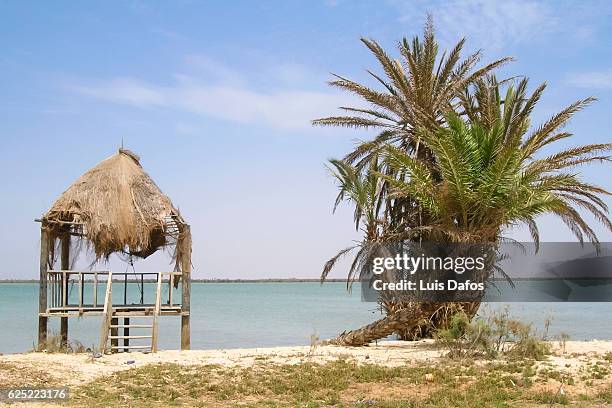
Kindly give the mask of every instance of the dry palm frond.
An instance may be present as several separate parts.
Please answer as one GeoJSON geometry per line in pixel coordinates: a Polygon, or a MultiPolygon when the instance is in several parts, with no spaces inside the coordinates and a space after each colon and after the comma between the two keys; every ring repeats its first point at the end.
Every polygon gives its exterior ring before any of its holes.
{"type": "MultiPolygon", "coordinates": [[[[480,52],[474,53],[461,61],[461,53],[465,43],[464,39],[460,40],[447,55],[445,51],[439,58],[438,45],[435,38],[432,17],[428,16],[422,40],[416,37],[410,41],[405,38],[397,45],[402,60],[393,59],[375,40],[363,38],[362,41],[378,61],[384,73],[383,77],[368,70],[368,72],[383,89],[377,90],[338,75],[329,84],[334,87],[353,93],[368,103],[370,108],[341,107],[353,116],[333,116],[314,120],[313,124],[323,126],[334,126],[354,128],[374,128],[381,132],[378,140],[382,139],[409,152],[416,148],[415,131],[420,126],[435,128],[444,122],[445,114],[461,96],[469,86],[479,81],[495,69],[512,59],[502,58],[480,68],[475,68],[480,58],[480,52]]],[[[378,142],[365,142],[345,158],[348,163],[357,165],[358,169],[370,161],[371,156],[376,154],[378,142]]],[[[427,146],[423,146],[422,154],[426,154],[427,146]]]]}
{"type": "Polygon", "coordinates": [[[139,164],[139,157],[127,150],[121,149],[116,154],[104,160],[84,174],[60,196],[43,217],[43,223],[51,235],[52,241],[70,232],[76,233],[86,240],[93,249],[97,260],[106,259],[115,251],[145,258],[158,249],[176,241],[178,253],[182,250],[178,244],[184,241],[178,234],[168,231],[168,222],[172,223],[180,233],[185,225],[178,211],[139,164]]]}

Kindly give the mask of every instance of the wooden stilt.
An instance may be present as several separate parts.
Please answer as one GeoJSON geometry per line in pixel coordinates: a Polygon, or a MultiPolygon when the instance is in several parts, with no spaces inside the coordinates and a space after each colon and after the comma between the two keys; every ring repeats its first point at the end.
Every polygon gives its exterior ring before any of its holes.
{"type": "MultiPolygon", "coordinates": [[[[67,233],[61,240],[61,270],[70,270],[70,235],[67,233]]],[[[61,339],[63,346],[68,344],[68,317],[61,317],[60,331],[61,339]]],[[[61,286],[61,294],[63,300],[64,298],[64,293],[68,293],[67,292],[68,285],[67,284],[68,274],[62,274],[61,277],[66,277],[66,280],[62,279],[61,286]]]]}
{"type": "Polygon", "coordinates": [[[102,317],[103,320],[100,335],[100,339],[99,348],[101,353],[105,353],[107,349],[107,342],[109,334],[109,328],[111,325],[111,321],[113,313],[112,302],[112,272],[109,271],[107,278],[105,295],[104,299],[104,307],[102,317]]]}
{"type": "Polygon", "coordinates": [[[39,311],[38,334],[38,343],[37,348],[39,352],[46,347],[47,335],[47,324],[48,318],[41,314],[46,313],[47,305],[47,276],[48,254],[48,234],[43,223],[41,227],[40,257],[39,268],[39,311]]]}
{"type": "Polygon", "coordinates": [[[118,323],[118,318],[113,317],[112,319],[111,317],[111,326],[110,330],[111,340],[111,350],[117,350],[118,342],[118,337],[117,339],[118,333],[118,327],[117,329],[118,323]],[[112,348],[115,347],[115,349],[112,348]]]}
{"type": "Polygon", "coordinates": [[[154,354],[157,352],[158,338],[158,331],[159,317],[161,306],[161,293],[162,283],[163,277],[161,273],[158,276],[156,288],[156,300],[153,318],[152,337],[151,350],[154,354]]]}
{"type": "Polygon", "coordinates": [[[182,304],[181,327],[181,350],[190,350],[190,297],[191,263],[191,234],[189,225],[184,225],[182,233],[183,235],[182,240],[184,240],[184,249],[181,254],[182,288],[182,304]]]}
{"type": "Polygon", "coordinates": [[[126,316],[123,320],[124,327],[123,328],[124,341],[123,342],[124,347],[123,351],[125,352],[129,352],[129,343],[130,327],[129,329],[130,319],[126,316]]]}
{"type": "Polygon", "coordinates": [[[188,315],[183,314],[181,317],[181,350],[190,350],[190,316],[188,315]]]}

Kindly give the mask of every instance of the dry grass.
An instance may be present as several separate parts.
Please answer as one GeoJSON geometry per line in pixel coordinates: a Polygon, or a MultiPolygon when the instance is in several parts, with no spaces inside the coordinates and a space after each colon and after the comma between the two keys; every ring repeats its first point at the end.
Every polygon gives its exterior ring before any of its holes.
{"type": "Polygon", "coordinates": [[[34,387],[41,387],[57,385],[60,381],[51,375],[45,370],[40,370],[21,364],[12,362],[0,361],[0,388],[23,387],[27,386],[34,387]]]}
{"type": "Polygon", "coordinates": [[[251,367],[223,367],[214,365],[184,366],[173,364],[157,364],[120,372],[97,380],[73,391],[70,406],[134,406],[240,406],[377,407],[466,407],[547,406],[554,404],[585,406],[609,402],[612,394],[610,379],[605,379],[590,387],[565,385],[564,392],[559,392],[561,374],[550,370],[538,370],[534,361],[484,363],[450,362],[433,366],[424,364],[398,367],[386,367],[369,364],[358,364],[349,360],[340,360],[325,364],[304,363],[297,365],[262,364],[251,367]]]}
{"type": "Polygon", "coordinates": [[[320,347],[310,356],[308,346],[297,349],[270,349],[268,353],[253,350],[198,352],[164,352],[153,355],[111,355],[98,360],[89,360],[85,354],[33,353],[5,357],[0,365],[0,382],[13,386],[70,386],[70,400],[62,403],[68,407],[157,407],[176,406],[331,407],[545,407],[565,405],[581,407],[604,406],[612,403],[612,361],[609,344],[598,342],[576,344],[569,342],[567,346],[572,353],[558,354],[558,349],[541,361],[532,358],[504,359],[467,358],[456,360],[429,353],[430,344],[425,352],[418,347],[405,347],[404,354],[397,354],[401,345],[393,343],[384,348],[337,349],[333,347],[320,347]],[[389,359],[394,354],[402,358],[389,359]]]}

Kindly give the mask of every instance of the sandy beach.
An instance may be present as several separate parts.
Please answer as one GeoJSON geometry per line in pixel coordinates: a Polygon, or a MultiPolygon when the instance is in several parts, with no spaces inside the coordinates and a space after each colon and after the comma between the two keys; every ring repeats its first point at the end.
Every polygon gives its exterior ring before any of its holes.
{"type": "MultiPolygon", "coordinates": [[[[384,367],[414,367],[439,369],[448,365],[445,351],[439,348],[430,340],[415,342],[387,341],[366,347],[355,348],[334,346],[324,346],[310,347],[306,346],[238,349],[198,350],[185,351],[167,350],[152,354],[134,353],[126,354],[120,353],[94,358],[90,354],[26,353],[0,356],[0,382],[6,387],[65,385],[73,389],[119,374],[129,375],[130,371],[165,364],[178,365],[188,371],[198,367],[217,367],[222,370],[262,369],[269,367],[296,366],[310,363],[324,366],[339,361],[349,361],[357,366],[372,365],[384,367]]],[[[571,378],[582,379],[565,386],[564,392],[587,395],[592,390],[599,390],[610,386],[610,356],[612,352],[612,341],[595,341],[584,341],[552,342],[552,354],[542,361],[534,362],[535,372],[553,372],[558,373],[542,382],[536,381],[537,386],[554,394],[562,383],[559,378],[571,378]],[[602,376],[591,378],[584,377],[596,364],[602,367],[602,376]]],[[[491,363],[480,359],[475,365],[491,363]]],[[[37,406],[43,403],[30,403],[26,406],[37,406]]]]}
{"type": "MultiPolygon", "coordinates": [[[[188,351],[168,350],[151,353],[108,354],[100,358],[92,358],[91,354],[35,353],[16,354],[0,356],[0,363],[12,363],[26,371],[35,370],[48,373],[50,377],[64,381],[68,385],[78,385],[115,372],[143,366],[148,364],[171,363],[183,365],[218,365],[226,367],[249,367],[263,362],[273,364],[298,364],[306,362],[324,363],[343,358],[350,358],[361,363],[377,364],[391,367],[418,362],[434,362],[439,359],[443,351],[434,348],[431,341],[410,342],[396,341],[386,341],[367,347],[320,346],[313,348],[306,346],[241,349],[193,350],[188,351]]],[[[612,351],[612,342],[592,342],[586,343],[576,342],[579,348],[586,344],[590,353],[605,347],[607,351],[612,351]]],[[[2,375],[3,380],[8,379],[2,375]]]]}
{"type": "MultiPolygon", "coordinates": [[[[190,351],[164,350],[157,353],[126,353],[109,354],[99,358],[92,358],[91,354],[35,353],[26,353],[0,356],[0,363],[11,363],[27,371],[33,369],[48,373],[50,377],[60,380],[67,385],[78,385],[118,371],[127,370],[150,364],[169,363],[184,365],[219,365],[225,367],[248,367],[263,363],[286,365],[302,364],[306,362],[322,364],[340,359],[351,359],[357,362],[393,367],[422,363],[433,364],[439,363],[446,351],[435,347],[431,339],[417,342],[397,341],[386,341],[366,347],[319,346],[312,348],[308,346],[280,347],[243,349],[191,350],[190,351]]],[[[557,368],[577,372],[594,358],[612,352],[612,341],[567,341],[564,350],[560,342],[552,342],[553,352],[546,362],[551,364],[557,368]]],[[[7,380],[3,373],[2,378],[3,382],[7,380]]]]}

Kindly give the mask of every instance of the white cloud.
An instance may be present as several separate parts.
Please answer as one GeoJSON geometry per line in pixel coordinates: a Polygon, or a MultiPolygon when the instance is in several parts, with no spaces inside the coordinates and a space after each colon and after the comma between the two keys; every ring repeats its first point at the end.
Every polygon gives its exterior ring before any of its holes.
{"type": "Polygon", "coordinates": [[[129,78],[118,78],[106,81],[98,81],[94,83],[71,86],[72,90],[76,91],[87,96],[138,106],[151,106],[155,105],[160,106],[165,104],[165,95],[161,90],[144,82],[129,78]]]}
{"type": "Polygon", "coordinates": [[[582,88],[587,88],[605,90],[612,90],[612,71],[607,71],[603,72],[595,72],[577,73],[568,75],[566,79],[566,83],[570,85],[582,88]]]}
{"type": "Polygon", "coordinates": [[[174,83],[170,85],[161,85],[130,78],[119,78],[102,81],[91,81],[72,86],[71,89],[83,95],[115,103],[125,104],[143,108],[167,108],[230,121],[260,125],[276,128],[290,129],[310,127],[310,120],[323,116],[334,114],[339,106],[354,105],[356,101],[351,96],[332,91],[307,91],[288,83],[298,79],[304,75],[306,70],[294,65],[274,69],[269,75],[276,75],[284,69],[284,81],[279,82],[294,86],[262,91],[250,85],[239,72],[207,59],[190,57],[191,68],[200,68],[207,73],[196,76],[174,75],[174,83]]]}
{"type": "Polygon", "coordinates": [[[466,36],[477,44],[486,43],[485,48],[497,50],[509,43],[519,43],[529,39],[536,33],[544,33],[552,30],[556,23],[548,8],[542,4],[533,1],[517,0],[499,2],[482,0],[476,1],[462,0],[444,4],[437,14],[438,27],[447,32],[447,36],[464,32],[466,36]]]}
{"type": "Polygon", "coordinates": [[[459,38],[465,36],[471,45],[491,51],[498,51],[505,46],[536,41],[546,36],[563,34],[581,40],[593,35],[595,25],[611,11],[611,3],[600,0],[593,0],[578,4],[570,2],[523,0],[488,0],[412,1],[392,0],[392,3],[400,13],[399,21],[408,22],[416,18],[422,21],[425,12],[431,12],[440,38],[444,44],[455,43],[459,38]]]}
{"type": "Polygon", "coordinates": [[[177,122],[175,125],[175,131],[179,134],[191,136],[196,134],[200,131],[199,127],[193,124],[182,122],[177,122]]]}
{"type": "MultiPolygon", "coordinates": [[[[204,55],[198,54],[190,54],[185,58],[185,62],[189,69],[190,75],[205,78],[210,82],[239,85],[244,85],[246,81],[242,72],[221,63],[204,55]]],[[[179,79],[183,77],[189,79],[189,76],[182,76],[178,75],[179,79]]]]}

